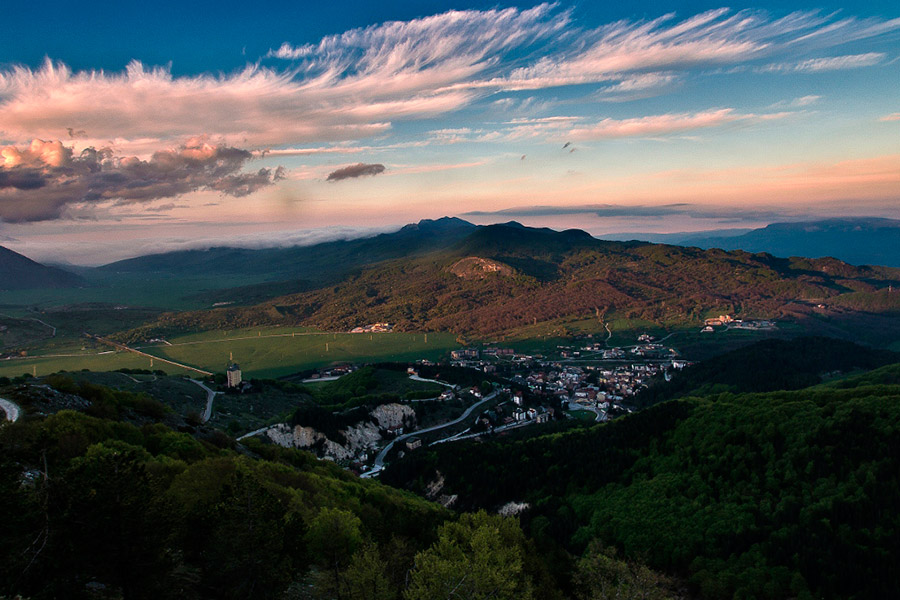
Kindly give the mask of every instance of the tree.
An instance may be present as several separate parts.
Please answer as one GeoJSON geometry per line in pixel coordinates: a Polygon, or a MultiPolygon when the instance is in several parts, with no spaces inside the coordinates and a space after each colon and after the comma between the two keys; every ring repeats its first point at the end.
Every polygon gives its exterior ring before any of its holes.
{"type": "Polygon", "coordinates": [[[336,508],[323,507],[311,522],[305,540],[309,554],[325,574],[325,580],[320,583],[340,599],[345,598],[341,591],[342,572],[362,542],[360,519],[350,512],[336,508]]]}
{"type": "Polygon", "coordinates": [[[380,557],[377,546],[372,543],[366,543],[354,554],[348,566],[342,575],[342,580],[341,584],[344,591],[344,597],[350,600],[391,600],[397,597],[397,591],[391,584],[386,574],[387,565],[380,557]]]}
{"type": "Polygon", "coordinates": [[[73,460],[70,468],[53,492],[64,509],[56,527],[59,537],[55,550],[57,560],[68,564],[85,579],[92,578],[120,589],[123,599],[158,597],[159,586],[165,581],[170,565],[165,555],[168,527],[165,508],[156,500],[153,487],[145,465],[151,459],[144,449],[118,441],[109,441],[89,447],[84,456],[73,460]]]}
{"type": "Polygon", "coordinates": [[[532,582],[524,568],[525,550],[525,538],[516,520],[490,515],[481,511],[475,514],[465,514],[456,522],[444,524],[440,529],[438,540],[431,548],[417,555],[409,587],[404,594],[405,600],[460,599],[483,600],[532,599],[532,582]]]}
{"type": "Polygon", "coordinates": [[[617,558],[615,548],[604,548],[596,539],[590,546],[584,557],[578,561],[575,577],[575,583],[578,588],[578,597],[584,600],[664,600],[669,597],[668,588],[670,584],[668,580],[639,562],[621,560],[617,558]]]}
{"type": "Polygon", "coordinates": [[[286,588],[299,561],[298,553],[289,542],[299,531],[299,519],[293,514],[285,515],[285,507],[254,475],[243,468],[238,468],[223,489],[217,505],[211,509],[209,537],[202,543],[203,584],[213,590],[216,598],[257,599],[274,598],[286,588]]]}

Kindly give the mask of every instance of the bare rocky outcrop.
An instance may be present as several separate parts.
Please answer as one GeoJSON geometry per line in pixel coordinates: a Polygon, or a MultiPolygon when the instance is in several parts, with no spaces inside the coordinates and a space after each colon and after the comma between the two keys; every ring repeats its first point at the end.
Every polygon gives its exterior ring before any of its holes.
{"type": "Polygon", "coordinates": [[[370,416],[377,422],[380,428],[387,429],[406,425],[407,423],[415,421],[415,411],[411,406],[394,403],[381,405],[377,407],[370,412],[370,416]]]}
{"type": "Polygon", "coordinates": [[[530,504],[523,502],[517,502],[511,501],[499,508],[498,514],[502,516],[516,516],[526,511],[530,508],[530,504]]]}
{"type": "Polygon", "coordinates": [[[394,403],[378,406],[369,413],[369,419],[340,431],[344,442],[335,441],[313,428],[301,425],[291,426],[287,424],[280,424],[267,430],[266,434],[273,443],[283,446],[310,450],[322,457],[338,460],[352,460],[383,445],[384,441],[383,431],[392,428],[415,424],[415,410],[408,406],[394,403]]]}
{"type": "Polygon", "coordinates": [[[514,269],[508,265],[494,260],[478,257],[466,257],[456,262],[447,269],[454,274],[463,279],[483,279],[492,273],[498,273],[505,276],[510,276],[514,274],[514,269]]]}

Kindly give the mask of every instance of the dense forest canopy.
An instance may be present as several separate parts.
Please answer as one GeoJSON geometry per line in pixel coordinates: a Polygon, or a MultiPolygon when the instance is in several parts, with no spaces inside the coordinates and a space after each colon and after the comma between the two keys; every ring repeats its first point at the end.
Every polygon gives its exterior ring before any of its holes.
{"type": "Polygon", "coordinates": [[[866,383],[842,390],[840,385],[750,395],[725,393],[666,402],[609,424],[514,442],[459,443],[452,448],[439,446],[409,456],[391,466],[382,480],[419,491],[440,476],[445,494],[457,494],[462,508],[495,510],[510,502],[529,504],[522,523],[538,545],[551,555],[554,548],[580,554],[596,539],[621,548],[628,557],[645,559],[651,567],[683,575],[707,598],[754,597],[886,598],[899,588],[900,515],[900,386],[866,383]]]}

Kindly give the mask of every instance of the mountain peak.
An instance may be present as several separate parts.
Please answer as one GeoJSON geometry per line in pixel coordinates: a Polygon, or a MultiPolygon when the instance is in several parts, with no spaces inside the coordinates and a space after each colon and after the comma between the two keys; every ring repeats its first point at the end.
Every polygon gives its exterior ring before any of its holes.
{"type": "Polygon", "coordinates": [[[5,290],[39,288],[59,288],[76,287],[84,283],[82,279],[76,275],[58,268],[50,267],[39,263],[5,247],[0,246],[0,290],[5,290]]]}
{"type": "Polygon", "coordinates": [[[407,231],[434,232],[439,231],[444,232],[454,230],[472,229],[476,227],[474,224],[456,217],[451,217],[446,216],[436,219],[423,219],[416,223],[409,224],[402,227],[400,231],[407,231]]]}

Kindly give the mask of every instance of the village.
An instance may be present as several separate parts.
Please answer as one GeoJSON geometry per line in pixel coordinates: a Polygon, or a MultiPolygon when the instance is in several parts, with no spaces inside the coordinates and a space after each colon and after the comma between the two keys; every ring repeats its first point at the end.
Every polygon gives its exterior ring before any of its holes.
{"type": "MultiPolygon", "coordinates": [[[[637,396],[654,380],[669,380],[673,372],[690,365],[677,351],[652,335],[645,333],[637,336],[633,345],[616,346],[584,336],[556,346],[545,346],[531,353],[495,342],[452,350],[443,361],[420,359],[406,365],[404,376],[416,382],[433,384],[441,388],[428,397],[397,399],[393,403],[370,408],[370,415],[343,433],[348,442],[342,445],[329,440],[323,447],[320,433],[297,426],[292,432],[271,427],[253,433],[264,433],[277,443],[301,447],[320,445],[321,455],[366,476],[376,475],[390,460],[431,445],[489,436],[502,436],[519,429],[541,424],[575,420],[598,423],[631,413],[638,408],[637,396]],[[401,417],[387,417],[391,410],[401,417]]],[[[327,384],[360,369],[363,365],[337,364],[295,376],[297,384],[327,384]]],[[[231,365],[227,374],[227,388],[238,393],[245,391],[237,365],[231,365]]],[[[378,323],[355,329],[376,332],[392,329],[389,323],[378,323]]]]}
{"type": "MultiPolygon", "coordinates": [[[[451,352],[451,365],[476,369],[506,378],[514,388],[525,391],[524,398],[521,391],[514,392],[517,406],[523,406],[529,401],[555,410],[568,411],[588,410],[597,414],[597,421],[604,421],[617,415],[633,411],[633,398],[657,376],[669,380],[673,371],[682,369],[692,363],[680,358],[676,350],[665,347],[646,333],[638,338],[638,344],[630,347],[607,347],[603,344],[595,343],[579,347],[557,346],[557,357],[516,353],[512,348],[488,347],[480,351],[476,347],[451,352]]],[[[517,413],[514,420],[532,420],[531,413],[526,413],[524,417],[517,413]]]]}

